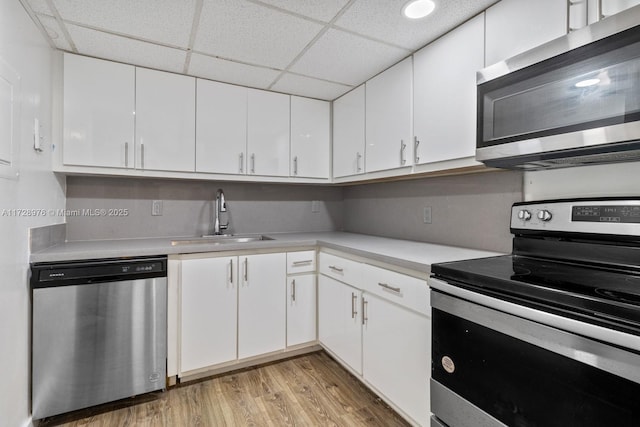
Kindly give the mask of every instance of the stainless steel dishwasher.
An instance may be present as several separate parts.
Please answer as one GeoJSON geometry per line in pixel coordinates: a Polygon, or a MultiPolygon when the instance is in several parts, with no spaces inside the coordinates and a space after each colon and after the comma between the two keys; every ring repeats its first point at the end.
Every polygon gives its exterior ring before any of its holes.
{"type": "Polygon", "coordinates": [[[32,308],[32,415],[35,420],[165,388],[167,344],[166,340],[167,262],[166,257],[138,258],[31,264],[32,308]]]}

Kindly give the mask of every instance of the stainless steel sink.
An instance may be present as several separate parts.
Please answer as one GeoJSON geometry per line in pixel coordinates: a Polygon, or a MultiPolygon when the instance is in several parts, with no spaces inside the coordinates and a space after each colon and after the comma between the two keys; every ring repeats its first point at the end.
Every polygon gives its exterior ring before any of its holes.
{"type": "Polygon", "coordinates": [[[170,243],[174,246],[179,245],[204,244],[219,244],[242,243],[246,243],[259,241],[274,240],[266,235],[204,235],[199,237],[175,239],[170,243]]]}

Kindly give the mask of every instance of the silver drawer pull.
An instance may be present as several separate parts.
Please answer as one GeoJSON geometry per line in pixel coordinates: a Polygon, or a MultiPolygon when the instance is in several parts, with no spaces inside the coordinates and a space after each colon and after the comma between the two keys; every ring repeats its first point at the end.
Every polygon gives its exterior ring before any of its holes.
{"type": "Polygon", "coordinates": [[[379,286],[385,289],[392,291],[396,293],[400,293],[401,292],[401,288],[399,287],[395,287],[388,285],[390,284],[382,283],[378,283],[379,286]]]}
{"type": "Polygon", "coordinates": [[[313,262],[313,260],[302,260],[300,261],[295,261],[292,263],[294,266],[308,264],[313,262]]]}
{"type": "Polygon", "coordinates": [[[335,267],[337,266],[331,266],[330,264],[329,269],[333,270],[337,272],[342,272],[344,271],[343,268],[335,267]]]}

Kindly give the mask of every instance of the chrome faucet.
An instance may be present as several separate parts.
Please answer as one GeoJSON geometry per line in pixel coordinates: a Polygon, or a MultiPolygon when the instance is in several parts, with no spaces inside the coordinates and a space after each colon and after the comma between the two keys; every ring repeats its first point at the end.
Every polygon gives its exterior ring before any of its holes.
{"type": "Polygon", "coordinates": [[[215,204],[214,224],[213,229],[213,234],[218,235],[222,234],[221,230],[225,230],[228,228],[229,222],[225,224],[220,224],[220,213],[227,211],[224,193],[222,189],[218,189],[216,193],[215,204]]]}

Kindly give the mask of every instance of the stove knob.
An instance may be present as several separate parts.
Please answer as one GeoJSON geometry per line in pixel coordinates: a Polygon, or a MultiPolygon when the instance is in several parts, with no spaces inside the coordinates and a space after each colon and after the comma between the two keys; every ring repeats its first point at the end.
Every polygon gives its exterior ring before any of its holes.
{"type": "Polygon", "coordinates": [[[543,220],[541,221],[547,222],[551,220],[552,219],[552,215],[550,211],[546,210],[540,210],[537,215],[538,219],[543,220]]]}
{"type": "Polygon", "coordinates": [[[527,210],[520,210],[518,213],[518,218],[524,221],[529,221],[531,218],[531,213],[527,210]]]}

